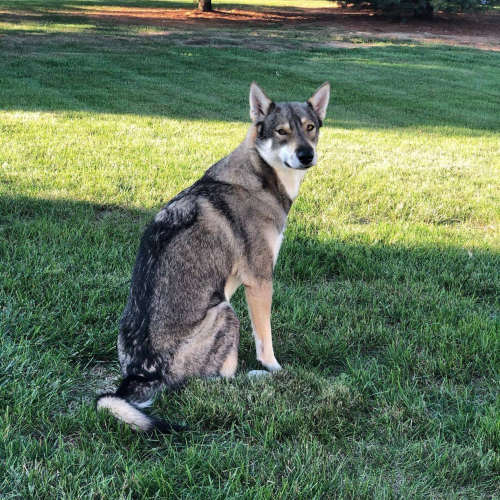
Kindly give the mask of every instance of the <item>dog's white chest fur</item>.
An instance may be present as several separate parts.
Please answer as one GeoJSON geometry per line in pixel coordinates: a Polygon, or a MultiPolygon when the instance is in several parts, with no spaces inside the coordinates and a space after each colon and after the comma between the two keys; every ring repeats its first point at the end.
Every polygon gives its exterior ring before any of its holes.
{"type": "Polygon", "coordinates": [[[306,170],[301,170],[284,167],[280,167],[275,170],[280,181],[283,185],[289,197],[293,200],[297,198],[300,186],[303,179],[306,173],[306,170]]]}

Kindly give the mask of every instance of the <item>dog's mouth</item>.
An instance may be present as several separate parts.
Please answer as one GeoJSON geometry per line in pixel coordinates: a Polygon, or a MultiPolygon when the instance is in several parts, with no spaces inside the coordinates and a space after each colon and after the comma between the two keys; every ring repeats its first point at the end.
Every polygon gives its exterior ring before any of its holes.
{"type": "Polygon", "coordinates": [[[314,165],[312,164],[306,165],[302,165],[299,167],[294,167],[290,166],[285,160],[284,164],[289,168],[297,170],[306,170],[312,167],[314,165]]]}

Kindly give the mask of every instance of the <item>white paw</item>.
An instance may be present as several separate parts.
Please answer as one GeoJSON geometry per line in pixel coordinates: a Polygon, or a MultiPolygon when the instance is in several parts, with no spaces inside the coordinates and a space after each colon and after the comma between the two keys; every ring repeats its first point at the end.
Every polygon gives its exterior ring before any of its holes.
{"type": "Polygon", "coordinates": [[[276,372],[281,370],[282,368],[280,364],[275,360],[274,361],[268,364],[261,361],[265,368],[271,372],[276,372]]]}
{"type": "Polygon", "coordinates": [[[265,370],[253,370],[249,372],[248,371],[247,377],[252,378],[257,378],[269,376],[271,375],[271,373],[265,370]]]}
{"type": "Polygon", "coordinates": [[[257,359],[267,370],[272,371],[272,372],[281,370],[281,366],[276,359],[273,353],[265,355],[261,353],[257,352],[257,359]]]}

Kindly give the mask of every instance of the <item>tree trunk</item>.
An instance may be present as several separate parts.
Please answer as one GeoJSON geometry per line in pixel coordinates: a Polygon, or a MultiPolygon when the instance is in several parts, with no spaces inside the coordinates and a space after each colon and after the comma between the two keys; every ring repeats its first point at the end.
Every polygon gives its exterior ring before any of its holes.
{"type": "Polygon", "coordinates": [[[199,0],[198,9],[199,11],[204,12],[213,12],[211,0],[199,0]]]}
{"type": "MultiPolygon", "coordinates": [[[[428,20],[426,21],[433,20],[434,7],[433,9],[433,7],[429,1],[426,1],[424,7],[416,8],[414,10],[414,18],[416,19],[423,20],[428,20]]],[[[200,0],[201,3],[202,0],[200,0]]]]}

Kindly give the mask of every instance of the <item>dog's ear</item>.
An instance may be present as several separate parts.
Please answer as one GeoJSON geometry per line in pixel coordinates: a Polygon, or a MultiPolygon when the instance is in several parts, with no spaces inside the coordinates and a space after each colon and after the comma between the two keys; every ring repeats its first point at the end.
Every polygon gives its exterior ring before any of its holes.
{"type": "Polygon", "coordinates": [[[328,106],[330,95],[330,82],[326,82],[318,88],[308,101],[308,103],[316,113],[321,121],[323,121],[326,115],[326,111],[328,106]]]}
{"type": "Polygon", "coordinates": [[[252,81],[250,88],[249,100],[250,104],[250,116],[253,122],[257,123],[263,121],[267,115],[271,108],[274,103],[270,100],[258,84],[252,81]]]}

